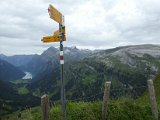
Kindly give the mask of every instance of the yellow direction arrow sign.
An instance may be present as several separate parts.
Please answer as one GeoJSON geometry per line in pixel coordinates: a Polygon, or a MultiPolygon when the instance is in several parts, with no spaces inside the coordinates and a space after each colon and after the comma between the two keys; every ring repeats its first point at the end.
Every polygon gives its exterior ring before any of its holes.
{"type": "MultiPolygon", "coordinates": [[[[40,40],[44,42],[44,43],[53,42],[59,42],[59,36],[55,35],[53,36],[49,36],[43,37],[44,38],[40,40]]],[[[66,41],[66,36],[64,36],[64,41],[66,41]]]]}
{"type": "Polygon", "coordinates": [[[46,36],[48,37],[43,37],[43,39],[41,41],[45,42],[43,43],[48,42],[59,42],[59,38],[58,40],[59,37],[51,36],[46,36]]]}
{"type": "Polygon", "coordinates": [[[55,36],[59,36],[59,30],[58,30],[54,32],[54,34],[55,36]]]}
{"type": "Polygon", "coordinates": [[[48,11],[51,19],[52,19],[61,24],[62,24],[63,20],[62,22],[63,18],[63,17],[61,13],[55,8],[51,5],[49,5],[48,11]]]}
{"type": "MultiPolygon", "coordinates": [[[[65,26],[63,26],[62,29],[62,34],[65,35],[65,26]]],[[[58,30],[54,32],[54,35],[59,36],[59,30],[58,30]]]]}

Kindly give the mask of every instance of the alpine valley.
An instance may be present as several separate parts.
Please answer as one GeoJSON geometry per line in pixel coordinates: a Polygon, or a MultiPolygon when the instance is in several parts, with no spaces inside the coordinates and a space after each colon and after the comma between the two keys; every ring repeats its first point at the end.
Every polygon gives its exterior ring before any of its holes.
{"type": "MultiPolygon", "coordinates": [[[[69,100],[75,99],[81,97],[85,97],[100,93],[104,91],[104,85],[105,81],[111,81],[112,83],[111,89],[131,88],[128,90],[131,97],[136,98],[142,95],[146,91],[146,87],[142,89],[133,89],[139,86],[146,86],[148,79],[153,78],[159,73],[160,63],[160,46],[156,45],[147,44],[145,45],[139,45],[118,47],[113,49],[90,51],[92,50],[82,50],[75,47],[64,47],[64,57],[65,61],[64,68],[64,76],[66,92],[66,99],[69,100]]],[[[33,106],[40,105],[40,97],[45,94],[48,94],[52,100],[56,101],[60,100],[60,94],[61,84],[60,75],[59,52],[59,48],[50,47],[40,55],[24,55],[6,56],[2,54],[0,56],[0,107],[2,110],[1,114],[5,114],[12,111],[29,106],[33,106]],[[26,72],[30,73],[33,77],[23,79],[26,72]],[[13,106],[18,105],[18,108],[13,106]]],[[[116,98],[124,95],[123,93],[119,94],[114,94],[110,93],[112,98],[116,98]]],[[[102,95],[94,97],[94,99],[102,99],[102,95]]],[[[88,99],[88,101],[92,100],[92,99],[88,99]]]]}

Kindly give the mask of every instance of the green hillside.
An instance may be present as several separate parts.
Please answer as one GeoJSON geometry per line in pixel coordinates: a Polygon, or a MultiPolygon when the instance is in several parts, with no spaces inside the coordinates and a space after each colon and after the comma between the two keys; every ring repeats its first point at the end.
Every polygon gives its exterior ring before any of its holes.
{"type": "MultiPolygon", "coordinates": [[[[158,74],[154,80],[153,82],[154,82],[155,91],[157,103],[158,104],[158,108],[160,111],[160,94],[159,96],[160,92],[160,86],[159,88],[160,84],[160,74],[158,74]]],[[[140,97],[137,101],[137,103],[142,104],[150,104],[148,91],[147,89],[145,93],[144,91],[144,95],[140,97]]]]}
{"type": "MultiPolygon", "coordinates": [[[[151,108],[149,102],[148,91],[146,91],[143,96],[136,100],[133,99],[129,97],[122,97],[116,100],[110,100],[108,110],[107,117],[108,119],[106,120],[154,120],[151,113],[151,108]]],[[[102,102],[100,101],[88,102],[84,102],[80,101],[82,102],[67,102],[67,120],[101,120],[102,106],[102,102]]],[[[22,113],[22,119],[20,120],[40,120],[41,118],[41,108],[39,107],[35,108],[32,108],[23,110],[22,113]]],[[[51,106],[50,114],[51,120],[60,120],[61,118],[61,108],[59,103],[53,103],[51,106]]],[[[160,98],[159,94],[160,86],[159,88],[160,82],[160,74],[159,74],[154,81],[157,98],[158,108],[160,112],[160,98]]],[[[17,120],[17,115],[18,115],[20,111],[18,111],[10,115],[8,115],[3,117],[3,120],[17,120]]]]}
{"type": "MultiPolygon", "coordinates": [[[[151,108],[149,102],[148,91],[146,91],[143,96],[139,99],[138,100],[134,100],[128,96],[129,97],[122,97],[117,100],[110,100],[108,110],[107,120],[154,120],[151,114],[151,108]]],[[[67,120],[101,120],[102,101],[87,102],[84,102],[80,101],[82,102],[67,102],[67,120]]],[[[28,109],[28,108],[22,111],[22,119],[20,120],[40,120],[41,118],[41,108],[39,107],[35,108],[32,108],[28,109]]],[[[51,118],[51,120],[60,120],[61,112],[61,108],[59,103],[53,103],[51,106],[50,114],[51,118]]],[[[158,108],[160,112],[160,98],[159,93],[160,87],[159,89],[160,79],[160,74],[159,74],[154,81],[157,98],[158,108]]],[[[14,113],[13,114],[2,117],[2,120],[17,120],[17,117],[20,111],[18,111],[14,113]]]]}
{"type": "MultiPolygon", "coordinates": [[[[140,45],[138,46],[130,46],[122,47],[106,50],[99,51],[81,60],[77,61],[67,61],[64,66],[64,77],[66,85],[66,93],[67,99],[74,99],[80,97],[85,97],[89,96],[103,92],[104,86],[105,81],[112,81],[112,89],[117,89],[130,88],[131,93],[134,98],[142,95],[147,88],[137,89],[133,89],[140,86],[147,86],[147,80],[150,75],[155,75],[160,67],[159,55],[152,54],[158,51],[159,46],[145,45],[140,45]]],[[[60,68],[54,65],[54,59],[49,61],[49,63],[42,67],[43,71],[34,77],[32,83],[27,85],[27,89],[37,96],[40,96],[44,94],[49,94],[52,98],[52,100],[60,100],[60,68]]],[[[125,93],[121,92],[121,94],[111,94],[111,97],[116,97],[123,96],[125,93]]],[[[98,96],[97,100],[103,97],[102,96],[98,96]]],[[[71,55],[69,51],[66,56],[71,55]]]]}
{"type": "MultiPolygon", "coordinates": [[[[155,49],[148,51],[148,47],[142,50],[143,46],[134,46],[125,47],[108,50],[100,51],[82,60],[78,61],[66,62],[64,67],[65,67],[64,75],[66,87],[67,111],[67,120],[100,120],[101,118],[102,101],[105,81],[112,81],[110,98],[111,98],[109,105],[108,116],[107,114],[109,120],[152,120],[151,110],[150,105],[148,94],[147,85],[147,80],[150,76],[156,75],[160,67],[159,56],[154,55],[155,49]]],[[[17,97],[18,101],[13,100],[14,106],[11,107],[13,108],[17,107],[16,110],[23,109],[22,114],[22,120],[37,120],[41,119],[41,111],[39,107],[37,108],[25,109],[26,105],[35,104],[40,107],[40,102],[38,98],[34,104],[33,99],[36,96],[40,96],[44,94],[48,94],[51,101],[59,101],[60,99],[60,90],[61,86],[60,79],[60,70],[59,66],[53,69],[53,61],[49,61],[49,63],[41,67],[43,72],[34,77],[32,81],[24,81],[18,80],[13,82],[17,97]]],[[[60,119],[61,114],[60,109],[60,104],[57,102],[52,105],[50,114],[51,116],[51,120],[56,120],[60,119]]],[[[159,111],[160,109],[160,95],[159,97],[160,90],[159,86],[160,84],[160,75],[158,75],[154,81],[157,98],[158,106],[159,111]]],[[[3,117],[3,120],[6,120],[9,116],[8,120],[17,120],[17,116],[19,112],[18,111],[10,115],[3,117]]],[[[11,99],[5,99],[5,101],[1,101],[1,107],[3,107],[3,103],[11,99]]]]}
{"type": "Polygon", "coordinates": [[[156,78],[154,82],[154,83],[156,94],[158,105],[159,111],[160,109],[160,73],[156,78]]]}
{"type": "MultiPolygon", "coordinates": [[[[148,105],[142,106],[141,106],[137,104],[133,101],[129,99],[120,99],[122,100],[114,101],[110,101],[109,106],[108,114],[107,116],[108,120],[154,120],[152,117],[150,108],[148,105]]],[[[101,109],[102,104],[99,100],[99,102],[68,102],[67,105],[67,120],[101,120],[101,115],[102,111],[101,109]]],[[[22,119],[20,120],[40,120],[41,118],[41,113],[40,108],[30,108],[32,109],[27,109],[23,111],[22,112],[22,119]]],[[[59,104],[54,104],[51,109],[50,112],[50,114],[51,120],[61,120],[61,109],[59,104]]],[[[15,112],[14,114],[3,117],[3,120],[17,120],[17,115],[18,117],[19,112],[15,112]]]]}

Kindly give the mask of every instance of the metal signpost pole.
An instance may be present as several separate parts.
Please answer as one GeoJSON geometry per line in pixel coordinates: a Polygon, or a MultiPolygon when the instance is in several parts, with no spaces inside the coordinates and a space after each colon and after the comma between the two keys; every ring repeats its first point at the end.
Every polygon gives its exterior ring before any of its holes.
{"type": "Polygon", "coordinates": [[[64,17],[56,8],[51,5],[49,5],[48,10],[50,17],[50,18],[59,23],[59,30],[57,31],[55,31],[53,36],[47,36],[42,38],[44,39],[40,40],[44,42],[44,43],[53,42],[59,42],[60,40],[60,63],[61,67],[60,65],[61,69],[61,98],[62,114],[62,120],[66,120],[66,105],[65,90],[64,74],[64,58],[63,45],[63,41],[67,40],[66,39],[65,32],[64,17]]]}
{"type": "Polygon", "coordinates": [[[62,120],[66,120],[66,108],[65,93],[65,89],[64,74],[64,58],[63,45],[63,41],[64,37],[63,39],[64,35],[62,33],[62,26],[63,25],[59,24],[59,31],[60,45],[60,57],[61,71],[61,102],[62,106],[61,104],[62,110],[62,120]]]}

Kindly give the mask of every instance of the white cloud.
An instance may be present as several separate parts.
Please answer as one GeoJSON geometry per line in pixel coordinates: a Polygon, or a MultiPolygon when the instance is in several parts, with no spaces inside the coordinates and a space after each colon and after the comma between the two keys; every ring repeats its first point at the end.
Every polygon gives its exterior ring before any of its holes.
{"type": "Polygon", "coordinates": [[[109,48],[123,45],[144,44],[160,44],[159,37],[160,39],[160,1],[158,0],[93,0],[83,0],[79,1],[69,0],[66,1],[62,0],[55,1],[51,0],[24,0],[26,1],[18,0],[6,0],[4,1],[0,1],[1,6],[0,9],[0,53],[4,53],[9,55],[14,54],[21,54],[25,51],[26,54],[39,53],[43,51],[45,47],[52,46],[58,46],[58,43],[45,44],[41,43],[40,39],[44,36],[50,35],[58,29],[58,24],[49,18],[47,11],[48,6],[51,2],[59,10],[65,15],[65,19],[67,35],[67,42],[64,44],[67,46],[77,46],[80,48],[88,48],[92,49],[99,48],[109,48]]]}

